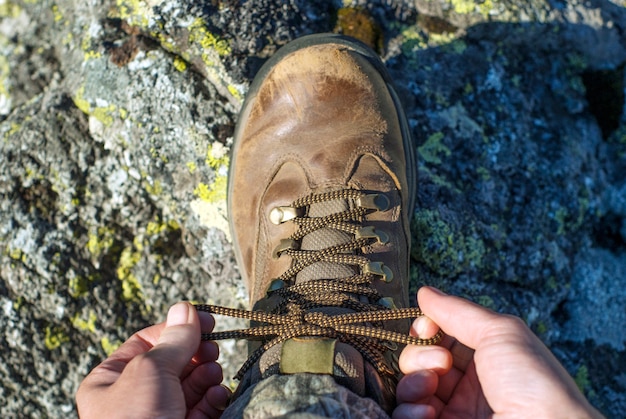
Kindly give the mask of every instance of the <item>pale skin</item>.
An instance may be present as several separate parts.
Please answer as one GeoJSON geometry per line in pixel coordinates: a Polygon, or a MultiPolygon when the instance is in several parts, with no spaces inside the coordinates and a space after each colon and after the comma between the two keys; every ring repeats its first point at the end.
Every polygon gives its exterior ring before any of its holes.
{"type": "MultiPolygon", "coordinates": [[[[410,418],[580,418],[598,418],[602,417],[585,399],[570,376],[551,353],[520,319],[495,313],[461,298],[446,295],[433,288],[425,287],[418,292],[418,302],[426,317],[419,318],[412,325],[411,334],[425,338],[433,336],[440,327],[447,334],[440,346],[407,346],[400,356],[400,368],[405,375],[397,387],[398,406],[393,413],[393,419],[410,418]]],[[[189,303],[178,303],[170,309],[167,321],[139,331],[90,373],[81,384],[76,396],[78,410],[81,418],[106,417],[218,418],[228,403],[231,391],[220,385],[223,371],[217,362],[218,348],[214,342],[200,342],[200,330],[211,331],[215,322],[209,314],[197,312],[189,303]]]]}
{"type": "Polygon", "coordinates": [[[190,303],[177,303],[170,308],[166,322],[151,326],[137,332],[91,372],[80,385],[76,397],[77,406],[81,418],[206,418],[219,418],[228,401],[231,392],[220,385],[222,378],[222,369],[216,361],[218,357],[218,346],[213,342],[200,342],[201,330],[208,332],[213,329],[214,321],[211,315],[197,312],[190,303]]]}
{"type": "Polygon", "coordinates": [[[447,335],[440,346],[407,346],[400,356],[400,368],[405,375],[397,387],[398,406],[393,414],[393,419],[408,418],[558,418],[598,418],[602,417],[587,401],[567,372],[548,349],[519,318],[495,313],[461,298],[446,295],[433,288],[425,287],[418,292],[418,304],[426,316],[413,322],[411,334],[426,337],[433,336],[439,326],[447,335]]]}

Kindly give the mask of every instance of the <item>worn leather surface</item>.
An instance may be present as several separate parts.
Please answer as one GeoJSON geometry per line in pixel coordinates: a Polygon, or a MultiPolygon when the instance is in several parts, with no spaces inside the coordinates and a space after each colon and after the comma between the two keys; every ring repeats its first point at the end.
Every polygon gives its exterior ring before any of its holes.
{"type": "Polygon", "coordinates": [[[384,212],[375,212],[367,217],[366,224],[384,230],[392,239],[385,245],[374,245],[362,250],[374,261],[382,261],[393,270],[395,278],[390,284],[375,284],[386,295],[393,296],[398,306],[407,306],[408,214],[401,209],[407,205],[406,162],[397,111],[384,80],[366,57],[344,45],[326,44],[300,49],[286,56],[274,66],[256,90],[250,92],[240,116],[234,144],[229,183],[229,209],[238,262],[249,291],[251,305],[264,296],[269,283],[288,268],[291,262],[289,257],[272,258],[272,251],[282,238],[288,237],[295,230],[294,223],[272,224],[267,217],[274,206],[288,205],[295,199],[308,193],[348,187],[385,193],[392,202],[391,208],[384,212]]]}

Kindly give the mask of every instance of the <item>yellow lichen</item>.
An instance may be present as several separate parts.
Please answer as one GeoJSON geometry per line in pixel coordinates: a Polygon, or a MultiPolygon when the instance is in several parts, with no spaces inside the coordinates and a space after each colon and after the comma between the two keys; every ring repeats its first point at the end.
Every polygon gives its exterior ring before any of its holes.
{"type": "Polygon", "coordinates": [[[195,162],[187,162],[186,165],[188,169],[190,174],[192,174],[197,170],[197,166],[195,162]]]}
{"type": "Polygon", "coordinates": [[[69,338],[61,328],[57,327],[47,326],[45,329],[45,334],[44,343],[47,349],[52,351],[58,348],[64,343],[69,342],[69,338]]]}
{"type": "Polygon", "coordinates": [[[84,278],[80,276],[76,276],[69,279],[68,290],[69,294],[74,298],[78,298],[83,296],[87,294],[89,290],[89,280],[84,278]]]}
{"type": "Polygon", "coordinates": [[[134,275],[133,270],[141,258],[141,253],[133,251],[129,246],[122,251],[116,272],[119,280],[122,282],[122,296],[125,301],[132,301],[139,302],[143,300],[143,296],[141,288],[138,278],[134,275]]]}
{"type": "Polygon", "coordinates": [[[116,342],[111,342],[109,338],[107,337],[103,337],[100,341],[101,346],[106,354],[108,356],[109,356],[116,350],[121,346],[122,342],[118,340],[114,341],[116,342]]]}
{"type": "Polygon", "coordinates": [[[225,56],[230,54],[232,50],[229,44],[226,40],[221,39],[213,34],[208,30],[204,21],[200,18],[196,18],[188,28],[189,32],[189,41],[190,43],[199,45],[202,50],[215,50],[219,56],[225,56]]]}
{"type": "Polygon", "coordinates": [[[114,238],[114,230],[107,227],[101,227],[103,226],[97,228],[95,232],[89,233],[88,238],[87,249],[92,256],[96,258],[103,253],[108,251],[113,244],[114,238]]]}
{"type": "Polygon", "coordinates": [[[173,63],[174,67],[179,71],[182,72],[186,71],[187,67],[187,63],[181,57],[177,56],[176,56],[173,63]]]}
{"type": "Polygon", "coordinates": [[[151,195],[155,195],[156,196],[160,195],[163,191],[163,189],[160,181],[156,180],[152,183],[148,182],[144,182],[144,187],[146,191],[147,192],[151,195]]]}
{"type": "Polygon", "coordinates": [[[72,325],[77,329],[84,331],[88,331],[92,333],[96,332],[96,323],[97,317],[96,313],[91,309],[89,313],[89,318],[86,320],[82,318],[78,312],[71,319],[72,325]]]}

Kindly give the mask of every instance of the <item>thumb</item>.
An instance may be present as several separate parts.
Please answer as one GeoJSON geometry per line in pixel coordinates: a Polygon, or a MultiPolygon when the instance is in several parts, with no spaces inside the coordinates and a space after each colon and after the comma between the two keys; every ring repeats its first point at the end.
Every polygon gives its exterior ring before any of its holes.
{"type": "Polygon", "coordinates": [[[155,346],[149,351],[151,355],[160,360],[163,366],[171,371],[171,372],[179,377],[183,370],[189,363],[191,359],[198,349],[200,344],[200,324],[197,312],[188,302],[181,302],[176,304],[169,309],[165,326],[155,346]]]}
{"type": "Polygon", "coordinates": [[[426,316],[436,323],[445,333],[456,338],[460,342],[473,349],[478,347],[483,337],[485,331],[485,327],[493,320],[499,316],[493,312],[479,305],[462,298],[448,295],[435,288],[429,287],[422,287],[418,292],[418,304],[426,316]]]}

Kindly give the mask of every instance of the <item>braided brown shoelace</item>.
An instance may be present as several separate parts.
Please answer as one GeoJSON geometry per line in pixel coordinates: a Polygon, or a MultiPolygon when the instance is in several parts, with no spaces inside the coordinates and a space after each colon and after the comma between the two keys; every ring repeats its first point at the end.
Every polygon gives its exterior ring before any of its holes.
{"type": "MultiPolygon", "coordinates": [[[[288,255],[293,259],[292,266],[273,282],[267,298],[279,297],[279,302],[271,312],[242,310],[203,304],[196,305],[196,309],[214,314],[246,319],[261,324],[245,329],[201,334],[203,340],[242,339],[262,341],[262,345],[250,355],[234,378],[241,379],[247,370],[254,365],[269,348],[294,337],[313,336],[332,338],[348,344],[357,349],[368,362],[372,364],[381,375],[390,376],[397,374],[383,355],[386,351],[395,349],[396,344],[430,345],[439,343],[442,336],[441,331],[429,339],[423,339],[384,329],[381,321],[408,319],[424,316],[419,308],[390,308],[385,298],[370,285],[381,277],[367,268],[372,263],[365,255],[359,254],[362,248],[379,240],[376,236],[357,237],[365,215],[375,209],[356,206],[347,210],[320,217],[297,216],[291,220],[298,225],[298,230],[289,238],[288,243],[297,243],[308,234],[323,228],[332,228],[355,236],[352,240],[319,250],[299,250],[293,246],[288,246],[278,252],[277,256],[288,255]],[[302,270],[317,262],[328,262],[358,267],[361,273],[349,277],[336,279],[314,279],[295,284],[295,278],[302,270]],[[319,311],[323,307],[341,307],[355,312],[334,314],[319,311]]],[[[306,196],[293,202],[291,207],[300,210],[325,201],[340,200],[356,201],[364,196],[364,192],[348,189],[306,196]]]]}

